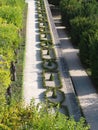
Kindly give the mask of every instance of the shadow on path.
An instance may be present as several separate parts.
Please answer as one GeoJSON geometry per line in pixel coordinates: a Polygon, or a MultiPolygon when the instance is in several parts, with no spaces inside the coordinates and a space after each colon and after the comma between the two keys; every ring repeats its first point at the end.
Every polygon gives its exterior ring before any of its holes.
{"type": "Polygon", "coordinates": [[[84,115],[86,118],[87,124],[88,122],[91,126],[91,130],[97,130],[98,128],[98,99],[98,95],[97,95],[93,85],[90,80],[81,64],[78,54],[80,52],[72,46],[70,39],[71,38],[67,36],[65,29],[60,29],[63,27],[61,23],[60,22],[60,12],[57,11],[57,8],[55,11],[52,7],[52,13],[53,17],[56,27],[59,37],[60,38],[62,39],[60,41],[61,45],[61,49],[66,62],[69,70],[70,75],[74,85],[75,91],[77,93],[80,105],[81,105],[84,115]],[[64,38],[65,36],[65,40],[64,38]]]}

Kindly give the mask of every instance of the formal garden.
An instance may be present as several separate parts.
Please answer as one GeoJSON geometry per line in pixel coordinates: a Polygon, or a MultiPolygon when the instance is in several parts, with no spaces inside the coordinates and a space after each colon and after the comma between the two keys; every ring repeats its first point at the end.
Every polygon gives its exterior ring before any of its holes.
{"type": "MultiPolygon", "coordinates": [[[[52,38],[50,31],[50,29],[47,16],[46,11],[44,4],[44,1],[40,1],[36,2],[36,3],[38,11],[39,30],[40,34],[40,44],[41,48],[40,52],[41,51],[42,64],[43,72],[42,70],[43,83],[43,87],[46,89],[45,94],[45,98],[48,105],[49,106],[51,107],[51,105],[55,107],[53,108],[56,108],[57,105],[61,105],[59,106],[63,109],[63,113],[66,113],[68,116],[68,111],[66,106],[62,106],[63,101],[65,100],[65,96],[63,92],[60,89],[62,88],[62,84],[60,74],[58,68],[58,64],[56,58],[55,48],[53,43],[52,38]]],[[[53,109],[55,110],[57,109],[53,109]]]]}
{"type": "Polygon", "coordinates": [[[66,100],[65,94],[61,91],[62,86],[61,77],[59,71],[58,65],[55,52],[55,48],[52,39],[50,31],[50,29],[46,12],[46,8],[43,0],[35,0],[38,13],[39,26],[40,38],[40,53],[42,60],[42,74],[43,88],[45,88],[45,92],[44,95],[45,100],[44,104],[38,104],[36,107],[33,100],[30,105],[24,107],[24,104],[22,100],[22,89],[23,69],[24,63],[25,41],[25,31],[26,29],[25,24],[26,26],[27,5],[24,0],[0,0],[0,130],[28,130],[32,129],[37,130],[89,130],[89,128],[86,124],[84,119],[82,117],[79,122],[77,122],[72,118],[69,117],[68,109],[67,109],[66,105],[62,104],[64,100],[66,100]]]}

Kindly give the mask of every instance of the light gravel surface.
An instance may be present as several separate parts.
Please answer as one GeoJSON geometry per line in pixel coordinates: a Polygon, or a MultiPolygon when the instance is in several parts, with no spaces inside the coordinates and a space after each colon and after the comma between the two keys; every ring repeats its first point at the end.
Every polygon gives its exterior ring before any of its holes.
{"type": "Polygon", "coordinates": [[[24,71],[23,88],[23,98],[26,105],[29,105],[32,99],[35,99],[35,104],[39,103],[39,102],[43,101],[43,98],[44,94],[43,96],[44,90],[42,84],[42,78],[41,74],[42,70],[41,65],[40,50],[39,45],[39,41],[38,24],[38,20],[37,22],[38,15],[36,9],[35,1],[33,0],[26,0],[26,1],[28,4],[27,20],[26,37],[26,44],[25,61],[24,71]]]}

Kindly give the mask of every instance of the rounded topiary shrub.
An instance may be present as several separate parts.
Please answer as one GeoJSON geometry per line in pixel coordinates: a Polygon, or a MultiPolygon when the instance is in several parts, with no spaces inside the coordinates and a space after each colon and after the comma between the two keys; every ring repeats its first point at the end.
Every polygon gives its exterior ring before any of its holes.
{"type": "Polygon", "coordinates": [[[48,80],[53,81],[54,79],[54,77],[52,73],[51,72],[50,79],[48,80]]]}
{"type": "Polygon", "coordinates": [[[50,71],[56,71],[58,66],[56,61],[54,60],[44,60],[43,64],[43,68],[50,71]]]}

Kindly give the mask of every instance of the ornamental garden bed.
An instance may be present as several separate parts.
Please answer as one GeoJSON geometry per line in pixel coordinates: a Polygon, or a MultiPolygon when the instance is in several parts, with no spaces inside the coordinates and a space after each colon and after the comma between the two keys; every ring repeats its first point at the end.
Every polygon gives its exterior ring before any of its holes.
{"type": "Polygon", "coordinates": [[[52,59],[55,59],[56,57],[54,51],[54,49],[52,48],[48,49],[44,48],[43,50],[42,48],[42,58],[45,59],[50,59],[48,60],[52,59]]]}
{"type": "Polygon", "coordinates": [[[62,87],[62,84],[59,71],[58,68],[58,63],[57,65],[55,50],[53,42],[50,31],[50,27],[48,23],[48,20],[45,7],[44,5],[44,1],[40,0],[35,3],[37,3],[38,15],[39,26],[40,38],[41,53],[42,61],[42,66],[43,70],[42,73],[42,77],[43,87],[46,88],[45,95],[45,100],[48,107],[53,106],[54,111],[56,108],[54,107],[58,105],[59,103],[60,105],[60,106],[59,110],[63,113],[65,114],[66,113],[64,107],[63,108],[62,104],[65,99],[65,96],[63,92],[59,89],[62,87]]]}
{"type": "Polygon", "coordinates": [[[61,104],[65,99],[65,97],[63,93],[63,92],[56,88],[48,88],[45,93],[45,95],[47,99],[48,103],[49,102],[60,104],[59,103],[61,104]]]}
{"type": "Polygon", "coordinates": [[[58,77],[58,73],[45,72],[44,76],[45,74],[45,80],[47,88],[48,87],[55,88],[55,87],[59,88],[60,86],[60,82],[58,77]]]}
{"type": "Polygon", "coordinates": [[[48,59],[44,59],[43,64],[43,69],[44,69],[51,72],[52,70],[52,72],[56,70],[58,70],[58,65],[56,61],[51,59],[50,60],[48,59]]]}

